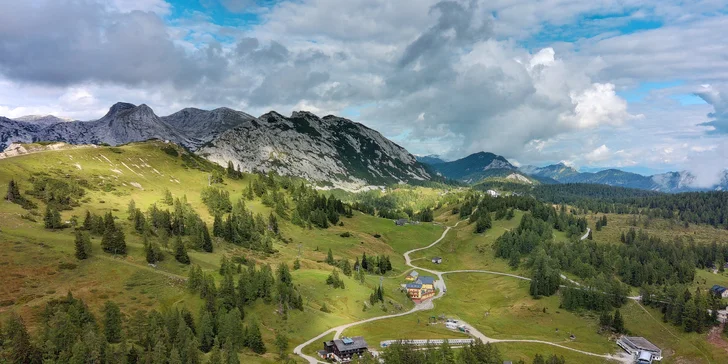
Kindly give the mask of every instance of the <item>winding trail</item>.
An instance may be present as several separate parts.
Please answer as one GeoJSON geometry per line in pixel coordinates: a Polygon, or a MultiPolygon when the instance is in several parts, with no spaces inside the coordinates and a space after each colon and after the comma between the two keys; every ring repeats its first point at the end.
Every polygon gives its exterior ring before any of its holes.
{"type": "MultiPolygon", "coordinates": [[[[481,273],[506,276],[518,279],[531,281],[530,278],[507,273],[483,270],[458,270],[442,272],[416,266],[412,264],[413,259],[410,258],[410,254],[419,251],[431,248],[441,242],[446,236],[451,229],[456,227],[465,220],[460,220],[453,226],[446,226],[445,230],[441,236],[431,244],[424,247],[413,249],[408,251],[403,254],[407,266],[436,275],[438,279],[435,284],[438,290],[438,294],[431,299],[415,305],[415,307],[408,311],[400,313],[375,317],[338,326],[328,330],[295,347],[293,352],[307,361],[311,364],[324,363],[316,358],[303,353],[304,348],[332,333],[335,339],[339,338],[346,329],[362,324],[379,320],[403,316],[411,314],[419,311],[434,309],[434,300],[441,298],[447,292],[445,281],[443,276],[447,274],[462,273],[481,273]]],[[[591,356],[616,361],[627,364],[632,362],[632,359],[626,355],[599,354],[580,350],[559,344],[540,340],[515,339],[511,340],[507,339],[496,339],[488,337],[483,334],[475,328],[466,323],[471,335],[479,339],[485,343],[501,343],[512,342],[535,343],[549,345],[591,356]]],[[[589,231],[582,238],[583,241],[588,235],[589,231]]]]}

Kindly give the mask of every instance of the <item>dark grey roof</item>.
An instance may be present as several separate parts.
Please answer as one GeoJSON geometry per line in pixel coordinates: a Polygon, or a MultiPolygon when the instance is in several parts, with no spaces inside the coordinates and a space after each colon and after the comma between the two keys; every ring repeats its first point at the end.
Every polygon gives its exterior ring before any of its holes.
{"type": "Polygon", "coordinates": [[[624,337],[624,339],[628,341],[632,344],[638,349],[640,349],[655,352],[660,352],[661,350],[653,344],[646,339],[642,337],[624,337]]]}
{"type": "Polygon", "coordinates": [[[346,345],[342,339],[337,339],[333,340],[334,344],[340,352],[342,351],[355,350],[363,348],[367,348],[368,345],[362,336],[355,336],[357,337],[345,338],[343,339],[350,339],[351,343],[346,345]]]}

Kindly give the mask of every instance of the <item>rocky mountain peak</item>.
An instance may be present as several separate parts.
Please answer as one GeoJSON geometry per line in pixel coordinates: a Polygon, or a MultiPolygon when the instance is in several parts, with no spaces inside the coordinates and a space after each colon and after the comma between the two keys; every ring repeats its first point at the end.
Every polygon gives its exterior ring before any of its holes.
{"type": "Polygon", "coordinates": [[[135,108],[136,106],[134,104],[122,102],[118,102],[113,105],[112,106],[104,117],[105,118],[112,118],[121,113],[135,108]]]}

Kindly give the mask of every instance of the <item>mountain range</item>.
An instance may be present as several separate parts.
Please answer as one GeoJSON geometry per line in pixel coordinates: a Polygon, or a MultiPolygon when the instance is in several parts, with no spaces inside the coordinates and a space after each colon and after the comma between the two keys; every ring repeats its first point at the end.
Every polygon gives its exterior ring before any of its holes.
{"type": "Polygon", "coordinates": [[[280,174],[304,177],[320,185],[355,190],[366,186],[426,180],[432,178],[425,166],[406,150],[375,131],[350,120],[330,115],[322,118],[307,112],[294,112],[290,118],[273,111],[257,118],[245,113],[227,108],[208,110],[187,108],[167,116],[158,117],[149,106],[119,102],[113,105],[101,119],[90,121],[71,121],[51,116],[31,116],[14,119],[0,117],[0,152],[13,142],[28,143],[39,141],[60,141],[72,144],[102,144],[117,145],[152,139],[158,139],[179,144],[223,166],[231,162],[242,171],[276,172],[280,174]]]}
{"type": "Polygon", "coordinates": [[[723,178],[722,182],[709,188],[702,188],[695,185],[696,177],[688,171],[674,172],[669,172],[647,176],[615,169],[608,169],[596,172],[581,172],[562,163],[540,167],[528,165],[517,167],[510,163],[506,158],[491,153],[479,152],[454,161],[432,164],[431,168],[436,171],[444,177],[461,181],[467,183],[476,183],[490,177],[502,177],[516,181],[531,183],[553,184],[558,183],[578,183],[601,184],[619,187],[633,188],[665,192],[681,192],[707,190],[728,190],[728,174],[723,178]]]}
{"type": "MultiPolygon", "coordinates": [[[[102,144],[117,145],[152,139],[158,139],[179,144],[214,162],[224,166],[231,162],[242,171],[272,172],[306,178],[320,186],[356,190],[369,186],[438,179],[442,177],[472,184],[491,178],[499,178],[527,184],[590,183],[667,192],[706,190],[695,186],[696,177],[687,171],[663,173],[647,176],[615,169],[608,169],[596,172],[581,172],[562,163],[545,166],[515,166],[502,156],[486,152],[479,152],[454,161],[446,161],[436,155],[416,157],[378,132],[351,120],[331,115],[321,118],[307,111],[293,112],[290,118],[273,111],[259,117],[224,107],[211,110],[186,108],[167,116],[157,116],[149,106],[120,102],[113,105],[102,118],[91,121],[77,121],[49,115],[42,116],[34,115],[11,119],[0,116],[0,152],[13,142],[60,141],[72,144],[102,144]]],[[[721,190],[728,189],[728,173],[720,183],[708,189],[721,190]]]]}

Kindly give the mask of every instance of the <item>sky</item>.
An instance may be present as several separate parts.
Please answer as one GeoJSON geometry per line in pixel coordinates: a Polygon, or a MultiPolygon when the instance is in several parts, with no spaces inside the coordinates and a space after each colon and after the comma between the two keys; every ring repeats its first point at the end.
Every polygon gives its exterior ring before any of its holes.
{"type": "Polygon", "coordinates": [[[674,1],[668,0],[444,0],[288,0],[0,0],[0,115],[12,118],[32,114],[50,114],[82,120],[98,119],[117,101],[148,104],[159,115],[168,115],[184,107],[213,108],[227,106],[258,116],[273,109],[286,115],[297,109],[346,117],[376,129],[416,155],[437,154],[453,160],[482,150],[500,154],[517,164],[542,165],[561,162],[585,170],[614,167],[646,174],[685,169],[693,172],[704,186],[716,182],[722,170],[728,168],[728,42],[728,2],[721,0],[674,1]]]}

